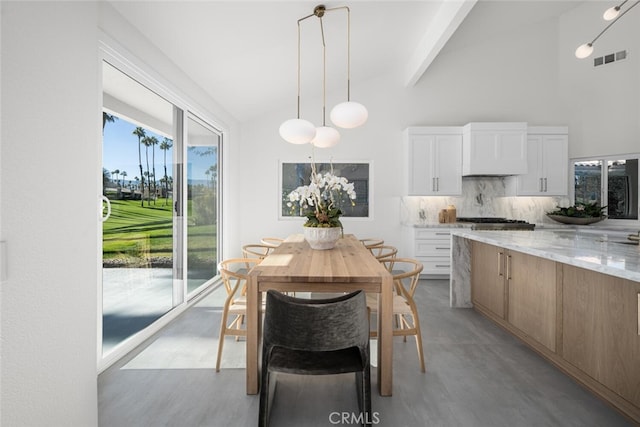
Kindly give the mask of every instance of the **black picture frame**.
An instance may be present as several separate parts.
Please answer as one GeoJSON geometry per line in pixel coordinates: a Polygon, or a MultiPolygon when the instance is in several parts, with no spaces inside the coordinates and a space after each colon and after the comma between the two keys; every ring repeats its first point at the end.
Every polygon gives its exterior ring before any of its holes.
{"type": "MultiPolygon", "coordinates": [[[[370,161],[356,161],[354,162],[315,162],[317,172],[327,172],[332,170],[335,175],[345,177],[349,182],[354,184],[356,195],[353,206],[349,203],[343,203],[340,207],[343,212],[342,218],[371,218],[371,178],[372,166],[370,161]]],[[[311,162],[280,162],[280,184],[279,188],[281,199],[279,218],[281,219],[301,217],[300,213],[287,206],[289,193],[301,185],[309,185],[311,173],[311,162]]]]}

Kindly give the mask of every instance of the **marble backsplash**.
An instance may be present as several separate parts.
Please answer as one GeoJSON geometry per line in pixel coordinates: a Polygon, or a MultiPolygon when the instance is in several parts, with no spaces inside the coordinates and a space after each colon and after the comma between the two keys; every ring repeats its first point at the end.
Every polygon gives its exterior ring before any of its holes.
{"type": "Polygon", "coordinates": [[[551,224],[555,222],[546,217],[545,213],[552,210],[557,206],[569,206],[571,202],[568,197],[520,197],[510,196],[513,177],[465,177],[462,181],[462,196],[448,197],[431,196],[419,197],[414,196],[401,198],[401,222],[405,224],[438,223],[438,212],[451,204],[456,206],[457,217],[500,217],[523,220],[538,224],[551,224]],[[424,212],[425,221],[420,219],[420,211],[424,212]]]}

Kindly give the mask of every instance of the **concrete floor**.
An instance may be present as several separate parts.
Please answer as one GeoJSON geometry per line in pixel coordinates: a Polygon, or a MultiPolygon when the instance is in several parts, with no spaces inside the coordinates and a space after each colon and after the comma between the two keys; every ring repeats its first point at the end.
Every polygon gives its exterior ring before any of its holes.
{"type": "MultiPolygon", "coordinates": [[[[391,398],[373,394],[373,407],[376,425],[396,427],[435,426],[605,426],[610,427],[632,425],[627,419],[545,361],[514,338],[471,309],[453,309],[448,306],[448,280],[422,280],[415,296],[421,313],[427,370],[424,375],[419,370],[415,343],[410,337],[405,344],[399,336],[394,343],[394,393],[391,398]]],[[[258,396],[245,395],[245,370],[236,364],[223,362],[223,369],[217,374],[213,368],[221,307],[221,295],[214,292],[186,312],[142,346],[99,376],[99,421],[101,427],[148,426],[256,426],[258,414],[258,396]],[[179,364],[174,363],[178,354],[181,359],[179,364]]],[[[328,426],[349,424],[351,413],[358,413],[353,376],[300,377],[282,375],[279,379],[271,419],[271,426],[328,426]]],[[[225,357],[242,360],[242,346],[234,346],[231,337],[225,343],[225,357]]],[[[374,371],[373,382],[378,383],[374,371]]]]}

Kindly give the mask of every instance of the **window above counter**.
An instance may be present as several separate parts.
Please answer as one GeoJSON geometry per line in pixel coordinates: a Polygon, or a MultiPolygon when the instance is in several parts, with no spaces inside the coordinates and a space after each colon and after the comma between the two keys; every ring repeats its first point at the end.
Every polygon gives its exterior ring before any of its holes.
{"type": "Polygon", "coordinates": [[[638,165],[640,154],[633,154],[629,155],[607,156],[579,159],[573,159],[572,164],[574,180],[574,201],[578,203],[597,203],[603,206],[607,206],[607,215],[609,220],[632,220],[637,221],[639,209],[638,203],[640,182],[638,165]]]}

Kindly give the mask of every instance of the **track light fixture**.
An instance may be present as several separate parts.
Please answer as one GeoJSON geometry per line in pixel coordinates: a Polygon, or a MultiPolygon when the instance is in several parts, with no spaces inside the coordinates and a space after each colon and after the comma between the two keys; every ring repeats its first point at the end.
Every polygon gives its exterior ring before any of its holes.
{"type": "Polygon", "coordinates": [[[589,57],[593,51],[593,44],[612,26],[630,10],[638,4],[640,0],[636,0],[633,4],[626,9],[622,11],[622,7],[626,4],[628,0],[624,0],[621,4],[608,9],[604,12],[603,17],[606,21],[611,21],[591,42],[580,45],[575,52],[575,56],[580,59],[589,57]]]}
{"type": "Polygon", "coordinates": [[[339,132],[334,128],[326,125],[326,49],[323,20],[325,13],[338,10],[346,10],[347,16],[347,99],[333,108],[330,114],[330,118],[334,125],[343,128],[355,128],[365,123],[368,117],[367,109],[361,104],[350,100],[350,9],[346,6],[327,8],[323,5],[319,5],[314,8],[313,13],[298,20],[298,51],[297,74],[297,117],[286,121],[280,126],[279,131],[282,138],[291,143],[298,144],[310,143],[318,147],[330,147],[336,145],[340,138],[339,132]],[[319,18],[322,41],[322,125],[318,127],[300,117],[300,89],[301,65],[300,61],[301,51],[301,45],[300,26],[301,22],[313,16],[319,18]]]}

